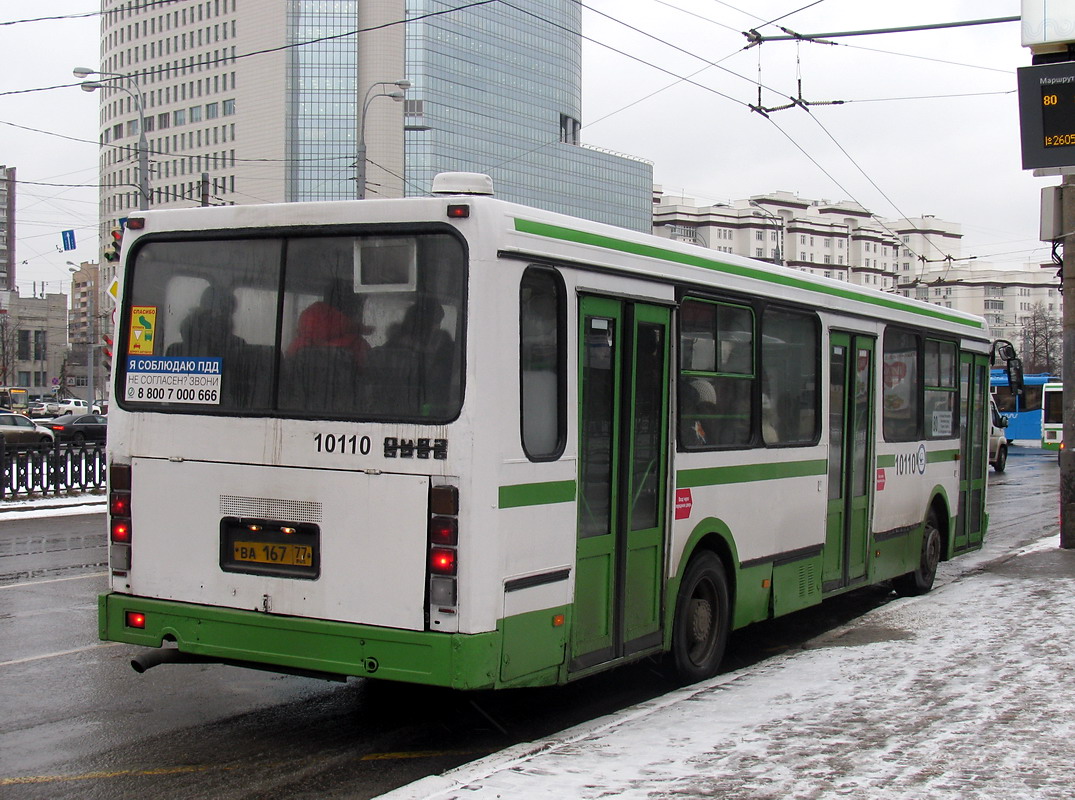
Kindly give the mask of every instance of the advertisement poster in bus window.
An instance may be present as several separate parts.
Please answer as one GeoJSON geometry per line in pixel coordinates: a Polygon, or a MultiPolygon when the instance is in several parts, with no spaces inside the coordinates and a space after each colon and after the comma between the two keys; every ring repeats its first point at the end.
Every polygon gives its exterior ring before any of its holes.
{"type": "Polygon", "coordinates": [[[916,386],[917,358],[916,349],[888,351],[884,353],[883,374],[883,400],[886,434],[890,436],[908,433],[917,426],[916,416],[917,410],[913,394],[916,386]]]}
{"type": "Polygon", "coordinates": [[[157,306],[135,306],[131,308],[130,333],[128,351],[128,355],[152,355],[154,351],[154,345],[156,326],[157,306]]]}

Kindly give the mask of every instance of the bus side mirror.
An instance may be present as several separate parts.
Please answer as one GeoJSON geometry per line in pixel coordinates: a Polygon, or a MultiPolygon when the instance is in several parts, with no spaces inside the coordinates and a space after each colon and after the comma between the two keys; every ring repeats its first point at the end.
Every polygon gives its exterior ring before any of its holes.
{"type": "Polygon", "coordinates": [[[995,358],[999,358],[1001,361],[1008,362],[1017,357],[1014,346],[1009,342],[1002,340],[998,340],[995,345],[994,354],[995,358]]]}
{"type": "Polygon", "coordinates": [[[1006,361],[1006,368],[1011,394],[1022,396],[1024,383],[1023,378],[1023,369],[1021,359],[1014,357],[1006,361]]]}
{"type": "Polygon", "coordinates": [[[1019,396],[1023,395],[1023,371],[1021,359],[1017,357],[1016,349],[1010,341],[998,339],[992,345],[990,356],[990,363],[995,364],[998,358],[1004,362],[1008,378],[1010,392],[1014,395],[1019,396]]]}

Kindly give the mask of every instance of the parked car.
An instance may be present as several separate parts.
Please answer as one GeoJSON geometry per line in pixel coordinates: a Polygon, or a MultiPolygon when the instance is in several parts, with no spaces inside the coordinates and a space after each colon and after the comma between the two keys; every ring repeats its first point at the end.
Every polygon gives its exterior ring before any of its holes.
{"type": "Polygon", "coordinates": [[[48,416],[47,403],[44,401],[32,401],[29,405],[27,415],[32,418],[44,417],[48,416]]]}
{"type": "Polygon", "coordinates": [[[53,443],[55,436],[53,431],[36,423],[23,414],[10,413],[0,413],[0,439],[7,444],[39,444],[48,445],[53,443]]]}
{"type": "Polygon", "coordinates": [[[106,441],[107,420],[106,416],[97,414],[66,414],[47,421],[42,424],[53,432],[57,441],[62,442],[73,442],[77,444],[88,442],[102,442],[106,441]]]}
{"type": "Polygon", "coordinates": [[[49,401],[46,405],[47,415],[58,416],[66,414],[77,414],[100,413],[100,409],[99,405],[95,403],[91,409],[85,400],[74,398],[61,400],[49,401]]]}

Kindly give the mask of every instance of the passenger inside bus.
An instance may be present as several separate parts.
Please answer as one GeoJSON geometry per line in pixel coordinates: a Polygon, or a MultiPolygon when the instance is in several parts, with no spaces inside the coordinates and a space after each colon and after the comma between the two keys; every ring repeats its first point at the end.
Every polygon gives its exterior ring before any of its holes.
{"type": "Polygon", "coordinates": [[[178,357],[195,356],[221,359],[221,402],[247,406],[252,404],[256,395],[264,390],[267,353],[264,348],[252,347],[241,337],[234,333],[235,315],[237,303],[234,294],[228,289],[210,284],[203,291],[198,305],[192,308],[180,324],[181,341],[169,345],[165,354],[178,357]]]}
{"type": "Polygon", "coordinates": [[[232,356],[238,357],[246,343],[242,338],[234,334],[234,314],[236,306],[234,295],[230,291],[209,284],[203,291],[198,305],[191,310],[180,324],[181,341],[170,345],[167,352],[168,356],[199,356],[225,359],[225,366],[232,356]]]}
{"type": "Polygon", "coordinates": [[[352,411],[358,408],[359,377],[366,367],[370,348],[363,335],[365,331],[362,324],[363,296],[355,294],[344,281],[336,279],[330,282],[322,299],[307,306],[299,316],[295,335],[287,349],[284,360],[281,387],[281,403],[288,408],[297,409],[305,407],[312,386],[319,390],[325,402],[317,404],[329,411],[352,411]]]}
{"type": "Polygon", "coordinates": [[[446,403],[450,392],[453,369],[453,338],[440,326],[445,314],[442,304],[432,295],[421,295],[404,313],[400,321],[389,327],[385,343],[370,353],[369,366],[370,399],[375,407],[396,408],[409,415],[426,416],[446,403]]]}

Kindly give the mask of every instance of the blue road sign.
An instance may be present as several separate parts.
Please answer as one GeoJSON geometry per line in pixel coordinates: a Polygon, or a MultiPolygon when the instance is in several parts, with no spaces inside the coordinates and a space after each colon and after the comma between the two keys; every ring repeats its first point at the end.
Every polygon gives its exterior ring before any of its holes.
{"type": "Polygon", "coordinates": [[[74,230],[66,230],[61,232],[64,251],[70,251],[76,249],[75,233],[74,230]]]}

